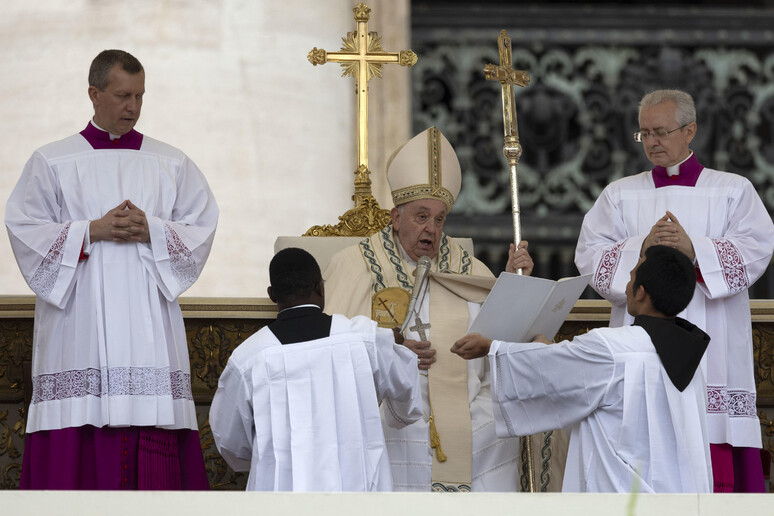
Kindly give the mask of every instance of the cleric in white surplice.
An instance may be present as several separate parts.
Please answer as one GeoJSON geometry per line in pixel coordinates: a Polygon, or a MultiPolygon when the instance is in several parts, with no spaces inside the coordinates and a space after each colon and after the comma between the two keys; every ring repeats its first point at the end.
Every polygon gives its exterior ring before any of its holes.
{"type": "Polygon", "coordinates": [[[27,421],[21,488],[33,489],[208,489],[191,386],[187,340],[178,297],[197,280],[208,258],[220,213],[203,173],[182,151],[135,131],[145,91],[145,71],[137,58],[121,50],[105,50],[94,59],[89,70],[88,92],[95,114],[80,133],[39,148],[28,161],[6,205],[5,221],[15,257],[27,284],[36,294],[32,363],[32,398],[27,421]]]}
{"type": "Polygon", "coordinates": [[[281,251],[271,260],[269,297],[276,302],[279,312],[276,321],[260,330],[236,348],[221,376],[210,412],[210,422],[217,449],[235,471],[250,471],[246,490],[284,491],[392,491],[393,483],[378,406],[384,398],[390,398],[397,417],[410,423],[419,420],[423,414],[416,353],[396,343],[393,331],[376,327],[377,323],[363,316],[350,319],[338,314],[323,314],[324,294],[321,272],[314,258],[303,249],[289,248],[281,251]]]}
{"type": "Polygon", "coordinates": [[[681,316],[703,329],[712,338],[702,367],[706,377],[707,415],[716,492],[765,492],[760,452],[762,445],[761,430],[756,404],[751,317],[748,290],[768,267],[774,250],[774,224],[752,183],[742,175],[704,168],[689,146],[698,132],[694,102],[688,93],[677,90],[656,90],[645,95],[640,102],[639,129],[634,136],[655,168],[613,182],[605,188],[584,218],[576,249],[575,262],[581,274],[592,273],[591,286],[612,305],[610,326],[630,325],[632,318],[626,314],[624,290],[630,270],[647,247],[658,243],[679,249],[694,262],[698,279],[695,295],[681,316]]]}
{"type": "Polygon", "coordinates": [[[654,245],[631,272],[626,291],[628,312],[635,318],[631,326],[595,329],[572,340],[551,345],[541,336],[531,343],[510,343],[490,340],[477,334],[471,334],[459,340],[451,350],[468,359],[488,354],[493,375],[494,412],[498,436],[519,436],[569,426],[570,442],[563,485],[564,492],[712,492],[712,476],[705,410],[704,381],[699,365],[710,338],[694,325],[675,316],[684,309],[693,295],[696,279],[691,261],[676,249],[654,245]]]}

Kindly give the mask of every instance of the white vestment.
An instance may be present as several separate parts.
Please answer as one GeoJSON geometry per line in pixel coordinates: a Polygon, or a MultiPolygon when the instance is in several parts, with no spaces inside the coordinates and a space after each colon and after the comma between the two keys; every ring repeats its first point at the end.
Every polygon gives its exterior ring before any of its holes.
{"type": "Polygon", "coordinates": [[[695,264],[704,281],[698,281],[693,300],[679,316],[693,323],[710,335],[711,339],[702,367],[705,373],[708,402],[708,422],[710,443],[727,443],[741,447],[762,447],[760,424],[756,412],[756,389],[754,380],[751,317],[747,290],[766,270],[774,249],[774,225],[752,184],[742,176],[703,168],[694,187],[673,185],[656,188],[650,171],[618,180],[606,187],[585,217],[577,245],[575,262],[581,274],[594,273],[590,285],[612,304],[611,326],[629,325],[633,319],[626,313],[625,290],[632,270],[638,261],[642,244],[652,227],[668,210],[674,214],[692,241],[696,256],[695,264]]]}
{"type": "Polygon", "coordinates": [[[191,388],[186,334],[177,297],[197,280],[211,249],[219,211],[203,174],[181,151],[144,135],[140,149],[94,149],[80,133],[41,148],[32,155],[8,201],[5,220],[15,257],[28,285],[37,294],[33,350],[33,392],[26,432],[83,426],[152,426],[170,429],[198,429],[191,388]],[[118,243],[104,240],[92,244],[88,258],[78,261],[91,222],[128,199],[145,212],[150,234],[150,243],[118,243]]]}
{"type": "MultiPolygon", "coordinates": [[[[519,487],[518,439],[501,439],[496,436],[492,409],[488,363],[482,359],[467,361],[467,386],[472,436],[472,482],[470,487],[474,492],[485,491],[515,492],[519,487]]],[[[396,417],[382,406],[385,435],[396,491],[431,491],[433,452],[430,446],[430,430],[428,416],[431,412],[428,396],[428,377],[420,374],[424,417],[415,423],[398,429],[396,417]]],[[[372,272],[376,266],[385,277],[391,272],[390,263],[367,263],[360,251],[363,244],[346,249],[336,254],[325,272],[326,313],[343,313],[348,316],[361,315],[370,316],[374,289],[372,272]]],[[[430,292],[423,292],[420,296],[418,313],[421,320],[433,324],[430,314],[430,292]]],[[[410,276],[416,265],[406,256],[395,237],[396,254],[393,258],[403,264],[410,276]]],[[[484,264],[471,256],[469,266],[473,276],[493,276],[484,264]]],[[[438,353],[448,353],[454,342],[434,342],[432,326],[426,336],[438,353]]],[[[466,316],[472,321],[480,309],[480,304],[467,302],[466,316]]],[[[411,330],[412,323],[404,334],[407,339],[422,340],[418,332],[411,330]]],[[[437,256],[432,262],[431,271],[445,270],[437,256]]],[[[445,256],[454,255],[454,251],[447,253],[444,247],[438,255],[445,256]]],[[[369,241],[378,241],[378,234],[371,237],[369,241]]],[[[453,259],[451,269],[457,271],[453,259]]]]}
{"type": "Polygon", "coordinates": [[[501,436],[525,435],[560,427],[569,427],[570,441],[563,485],[563,492],[712,492],[712,478],[701,369],[697,370],[689,385],[681,392],[672,384],[646,331],[638,326],[598,329],[559,344],[549,345],[538,343],[517,344],[493,341],[489,355],[493,376],[497,430],[501,436]]]}
{"type": "Polygon", "coordinates": [[[395,344],[392,331],[376,327],[376,323],[364,317],[348,319],[340,315],[333,315],[329,337],[283,346],[268,327],[264,327],[236,348],[221,376],[210,412],[210,423],[218,451],[235,471],[250,471],[246,490],[288,491],[392,491],[392,481],[378,406],[383,398],[389,396],[395,409],[409,422],[422,417],[416,356],[406,348],[395,344]]]}

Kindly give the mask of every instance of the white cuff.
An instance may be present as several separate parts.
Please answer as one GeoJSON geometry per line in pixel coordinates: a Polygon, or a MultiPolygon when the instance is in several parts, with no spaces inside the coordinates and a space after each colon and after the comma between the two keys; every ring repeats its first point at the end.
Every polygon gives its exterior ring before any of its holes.
{"type": "Polygon", "coordinates": [[[91,220],[88,220],[84,237],[83,245],[82,250],[83,255],[89,256],[92,248],[92,244],[90,240],[90,226],[91,220]]]}

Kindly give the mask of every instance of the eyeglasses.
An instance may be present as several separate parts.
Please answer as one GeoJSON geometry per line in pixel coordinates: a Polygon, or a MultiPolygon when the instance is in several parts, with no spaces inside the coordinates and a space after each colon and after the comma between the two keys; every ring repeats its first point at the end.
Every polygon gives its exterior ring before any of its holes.
{"type": "Polygon", "coordinates": [[[646,140],[651,137],[658,139],[666,138],[670,134],[684,128],[690,124],[685,124],[677,128],[669,131],[662,129],[651,131],[638,131],[633,134],[634,140],[637,142],[642,142],[646,140]]]}

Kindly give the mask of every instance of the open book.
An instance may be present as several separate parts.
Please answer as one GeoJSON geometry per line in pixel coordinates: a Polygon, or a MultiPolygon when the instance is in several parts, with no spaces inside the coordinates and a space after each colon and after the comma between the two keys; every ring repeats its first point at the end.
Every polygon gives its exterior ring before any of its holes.
{"type": "Polygon", "coordinates": [[[549,340],[554,337],[574,305],[588,284],[591,274],[563,279],[556,281],[502,272],[483,305],[479,313],[469,328],[469,333],[478,333],[490,339],[512,342],[530,342],[537,334],[544,334],[549,340]]]}

